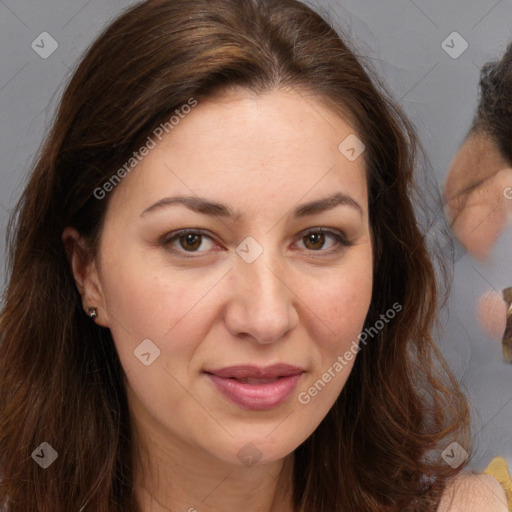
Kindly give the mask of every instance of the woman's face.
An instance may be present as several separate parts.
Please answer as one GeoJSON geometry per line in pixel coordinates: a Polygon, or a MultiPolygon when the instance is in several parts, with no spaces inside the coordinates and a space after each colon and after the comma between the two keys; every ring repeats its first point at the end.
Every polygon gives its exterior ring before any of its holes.
{"type": "Polygon", "coordinates": [[[372,286],[372,251],[363,158],[349,148],[352,138],[338,147],[355,130],[317,100],[297,93],[274,92],[258,96],[243,91],[202,102],[192,108],[115,188],[107,212],[98,255],[90,274],[88,301],[100,311],[96,321],[111,330],[125,374],[130,409],[143,436],[170,454],[184,447],[229,463],[248,464],[271,462],[289,454],[315,430],[341,392],[355,361],[343,357],[356,344],[370,305],[372,286]],[[198,233],[179,237],[179,231],[185,229],[198,233]],[[182,202],[169,199],[178,196],[188,198],[182,202]]]}

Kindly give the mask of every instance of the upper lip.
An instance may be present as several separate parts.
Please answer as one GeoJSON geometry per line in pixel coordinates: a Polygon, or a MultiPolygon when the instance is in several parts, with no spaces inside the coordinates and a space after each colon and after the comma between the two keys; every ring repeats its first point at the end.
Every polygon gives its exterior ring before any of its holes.
{"type": "Polygon", "coordinates": [[[302,373],[303,369],[299,367],[282,363],[277,364],[265,367],[259,367],[251,365],[239,365],[210,370],[206,370],[206,373],[212,374],[224,378],[244,379],[245,378],[268,378],[285,377],[302,373]]]}

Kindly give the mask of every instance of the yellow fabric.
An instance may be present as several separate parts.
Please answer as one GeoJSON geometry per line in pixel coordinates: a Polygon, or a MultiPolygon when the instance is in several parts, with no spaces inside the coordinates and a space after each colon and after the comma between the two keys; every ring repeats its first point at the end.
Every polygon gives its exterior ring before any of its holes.
{"type": "Polygon", "coordinates": [[[509,510],[512,511],[512,480],[509,473],[506,460],[501,457],[494,457],[486,468],[483,473],[488,474],[492,476],[497,479],[504,489],[507,497],[507,501],[509,510]]]}

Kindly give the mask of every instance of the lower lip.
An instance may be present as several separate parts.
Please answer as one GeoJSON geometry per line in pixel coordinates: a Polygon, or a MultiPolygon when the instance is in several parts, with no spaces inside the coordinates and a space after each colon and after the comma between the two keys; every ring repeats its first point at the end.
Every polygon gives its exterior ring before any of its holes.
{"type": "Polygon", "coordinates": [[[211,374],[206,374],[222,393],[233,402],[243,408],[254,410],[267,410],[276,407],[285,401],[292,393],[297,386],[302,374],[297,374],[280,378],[274,382],[257,384],[249,384],[243,383],[234,379],[221,377],[211,374]]]}

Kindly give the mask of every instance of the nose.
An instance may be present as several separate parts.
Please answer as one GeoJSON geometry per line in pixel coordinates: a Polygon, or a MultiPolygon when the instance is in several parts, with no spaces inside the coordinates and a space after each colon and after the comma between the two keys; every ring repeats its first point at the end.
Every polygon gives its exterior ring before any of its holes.
{"type": "Polygon", "coordinates": [[[291,284],[287,283],[284,266],[278,264],[277,259],[266,256],[265,251],[254,261],[250,264],[238,257],[234,268],[231,273],[232,294],[226,315],[227,328],[234,337],[249,336],[261,344],[268,344],[277,341],[298,324],[298,316],[295,306],[295,295],[292,290],[291,284]]]}

